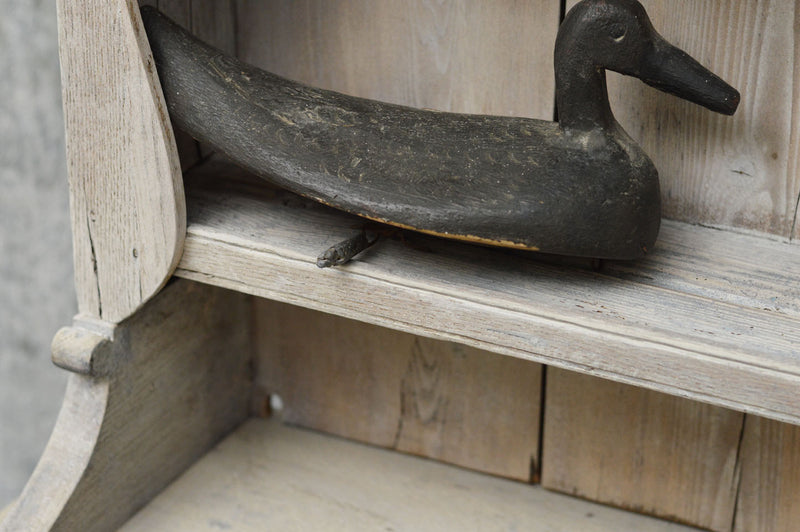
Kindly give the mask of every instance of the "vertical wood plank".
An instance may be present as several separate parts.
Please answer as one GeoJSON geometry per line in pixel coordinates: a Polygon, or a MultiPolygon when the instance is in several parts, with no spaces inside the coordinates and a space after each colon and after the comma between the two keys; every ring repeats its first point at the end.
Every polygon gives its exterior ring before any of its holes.
{"type": "Polygon", "coordinates": [[[278,394],[284,401],[284,421],[291,423],[528,482],[538,456],[541,366],[451,343],[432,340],[283,304],[263,300],[258,302],[257,341],[258,349],[257,386],[263,395],[278,394]]]}
{"type": "Polygon", "coordinates": [[[609,73],[609,91],[612,107],[620,123],[652,158],[660,172],[665,217],[686,221],[758,230],[789,237],[800,187],[799,157],[800,151],[796,79],[798,60],[796,24],[797,4],[789,1],[709,0],[688,0],[681,3],[679,11],[669,0],[642,0],[657,30],[669,41],[678,46],[740,90],[743,100],[735,117],[724,117],[646,86],[638,80],[609,73]]]}
{"type": "Polygon", "coordinates": [[[192,0],[191,13],[191,30],[197,37],[231,55],[236,55],[236,15],[235,0],[192,0]]]}
{"type": "Polygon", "coordinates": [[[744,414],[671,396],[548,367],[543,442],[542,483],[545,487],[625,508],[719,531],[729,531],[732,526],[738,481],[737,459],[744,414]]]}
{"type": "Polygon", "coordinates": [[[167,16],[171,18],[176,22],[186,28],[191,28],[191,18],[192,0],[150,0],[151,5],[155,4],[158,9],[167,16]]]}
{"type": "Polygon", "coordinates": [[[791,532],[797,530],[800,517],[800,427],[749,415],[746,420],[741,453],[741,487],[738,500],[735,524],[735,532],[791,532]]]}
{"type": "Polygon", "coordinates": [[[176,266],[181,254],[186,225],[182,178],[174,138],[135,0],[58,0],[59,34],[74,252],[76,289],[80,312],[112,322],[118,322],[130,315],[162,287],[176,266]]]}
{"type": "Polygon", "coordinates": [[[419,107],[465,112],[528,116],[552,120],[554,103],[554,90],[552,53],[559,13],[558,2],[547,0],[482,2],[478,0],[460,1],[345,0],[334,2],[319,0],[282,1],[238,0],[238,54],[245,60],[296,80],[355,95],[419,107]]]}

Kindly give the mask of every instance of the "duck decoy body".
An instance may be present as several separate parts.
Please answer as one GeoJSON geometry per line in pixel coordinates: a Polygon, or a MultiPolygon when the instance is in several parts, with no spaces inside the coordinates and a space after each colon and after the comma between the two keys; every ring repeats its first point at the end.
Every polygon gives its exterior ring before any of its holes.
{"type": "Polygon", "coordinates": [[[310,87],[249,66],[206,45],[149,7],[141,10],[172,121],[182,129],[219,150],[242,167],[282,187],[334,207],[373,220],[454,239],[557,254],[597,258],[632,259],[640,257],[653,247],[660,226],[660,197],[658,175],[653,163],[614,119],[608,101],[604,69],[638,77],[653,86],[721,113],[732,114],[738,105],[739,93],[682,51],[667,43],[653,28],[644,8],[635,0],[583,0],[569,12],[559,30],[555,47],[555,64],[558,122],[521,118],[459,114],[417,109],[359,98],[310,87]]]}

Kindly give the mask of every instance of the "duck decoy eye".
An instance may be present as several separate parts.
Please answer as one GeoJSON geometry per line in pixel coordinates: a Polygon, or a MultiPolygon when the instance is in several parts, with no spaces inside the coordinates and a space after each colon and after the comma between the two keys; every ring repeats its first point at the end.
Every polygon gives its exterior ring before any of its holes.
{"type": "Polygon", "coordinates": [[[617,42],[621,42],[625,38],[626,32],[626,28],[624,24],[618,23],[613,23],[610,28],[610,35],[613,40],[617,42]]]}

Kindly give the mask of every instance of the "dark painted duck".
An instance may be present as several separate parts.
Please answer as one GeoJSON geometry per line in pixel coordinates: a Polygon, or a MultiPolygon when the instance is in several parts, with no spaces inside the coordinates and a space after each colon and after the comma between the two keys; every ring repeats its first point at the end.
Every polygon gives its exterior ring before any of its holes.
{"type": "Polygon", "coordinates": [[[575,256],[621,259],[639,258],[654,246],[660,223],[659,175],[649,158],[616,122],[609,107],[604,69],[638,77],[653,86],[722,113],[733,114],[740,98],[734,89],[658,35],[637,0],[584,0],[569,12],[559,31],[554,52],[559,123],[520,118],[442,113],[377,102],[310,87],[246,65],[207,46],[153,10],[143,8],[143,16],[172,120],[183,130],[212,145],[245,168],[278,185],[337,208],[380,222],[456,239],[575,256]]]}

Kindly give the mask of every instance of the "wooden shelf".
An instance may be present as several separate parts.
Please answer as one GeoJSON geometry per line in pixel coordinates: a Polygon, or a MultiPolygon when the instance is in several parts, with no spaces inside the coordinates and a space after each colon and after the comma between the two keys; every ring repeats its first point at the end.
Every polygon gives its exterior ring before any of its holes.
{"type": "Polygon", "coordinates": [[[657,247],[647,259],[633,263],[605,262],[599,272],[587,261],[561,259],[467,245],[415,234],[383,241],[343,268],[319,270],[314,261],[324,249],[354,234],[365,222],[239,176],[217,163],[209,163],[187,178],[189,225],[184,254],[177,271],[178,276],[434,338],[448,340],[798,424],[800,416],[800,245],[755,236],[665,221],[657,247]]]}
{"type": "Polygon", "coordinates": [[[643,532],[675,532],[695,529],[595,504],[571,497],[546,491],[540,487],[501,479],[426,460],[285,426],[277,422],[252,419],[201,459],[120,529],[126,532],[159,530],[190,531],[228,529],[242,531],[283,530],[413,531],[470,530],[545,530],[582,531],[635,530],[643,532]]]}

